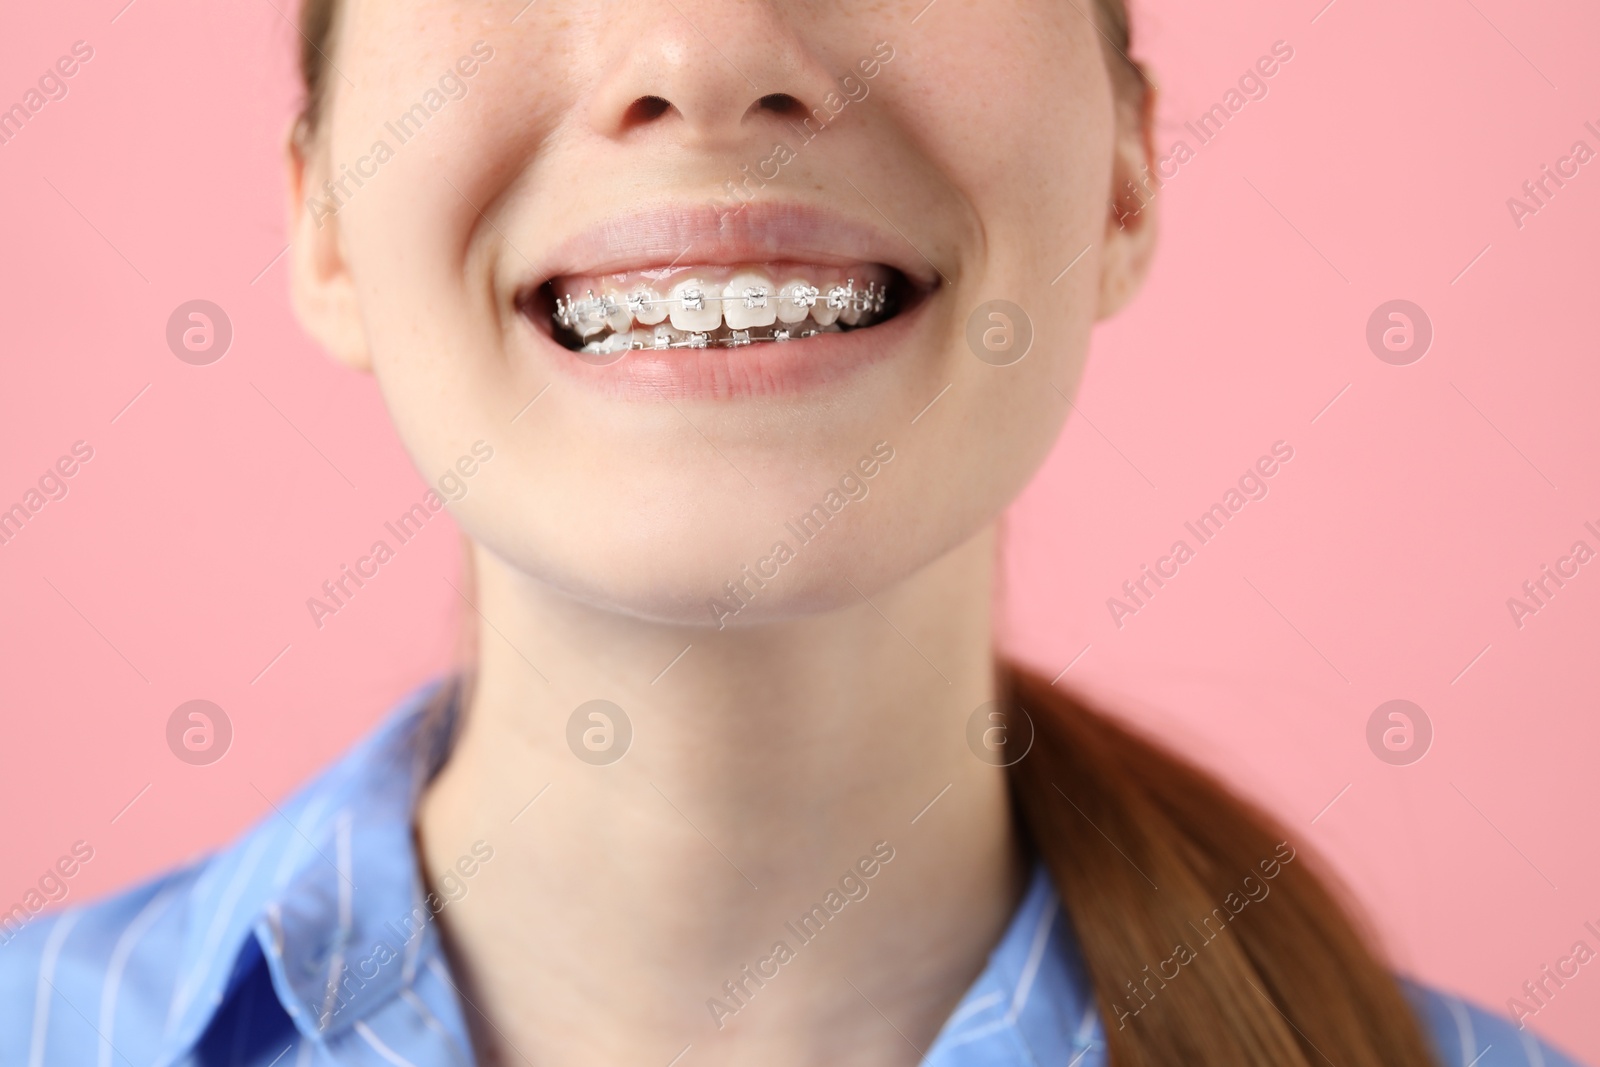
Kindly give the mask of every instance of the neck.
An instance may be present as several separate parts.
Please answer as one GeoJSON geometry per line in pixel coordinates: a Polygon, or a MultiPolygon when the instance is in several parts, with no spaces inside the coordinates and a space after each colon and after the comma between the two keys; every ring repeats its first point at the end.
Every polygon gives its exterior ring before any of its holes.
{"type": "Polygon", "coordinates": [[[508,1063],[664,1062],[690,1044],[699,1063],[917,1062],[999,938],[1023,887],[1003,770],[976,759],[966,743],[968,717],[996,695],[990,623],[994,539],[989,530],[919,573],[856,604],[800,619],[720,632],[639,621],[573,603],[477,551],[480,666],[457,748],[423,798],[417,821],[425,871],[443,871],[480,839],[495,851],[464,897],[439,913],[452,963],[485,1020],[478,1047],[508,1063]],[[598,698],[622,710],[586,708],[576,732],[568,729],[576,708],[598,698]],[[599,760],[618,751],[632,728],[625,757],[598,765],[574,754],[599,760]]]}

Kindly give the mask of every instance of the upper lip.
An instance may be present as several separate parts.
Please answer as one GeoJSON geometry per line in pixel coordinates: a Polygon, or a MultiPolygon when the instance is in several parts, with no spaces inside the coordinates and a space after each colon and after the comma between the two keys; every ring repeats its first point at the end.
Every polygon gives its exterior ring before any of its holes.
{"type": "Polygon", "coordinates": [[[607,218],[557,243],[533,273],[534,285],[562,276],[618,273],[680,265],[730,266],[778,261],[845,267],[861,263],[880,263],[898,270],[921,288],[931,288],[938,283],[938,273],[901,237],[826,209],[795,202],[748,203],[739,211],[723,211],[710,204],[691,205],[663,203],[607,218]]]}

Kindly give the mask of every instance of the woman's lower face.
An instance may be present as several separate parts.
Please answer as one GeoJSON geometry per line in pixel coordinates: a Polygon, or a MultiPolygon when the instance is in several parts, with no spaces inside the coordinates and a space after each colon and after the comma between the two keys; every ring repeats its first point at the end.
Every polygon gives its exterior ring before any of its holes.
{"type": "Polygon", "coordinates": [[[496,455],[454,509],[470,536],[535,580],[627,614],[693,624],[711,620],[730,580],[826,524],[790,567],[768,563],[766,585],[734,620],[740,624],[825,609],[891,584],[973,536],[1019,492],[1054,441],[1077,383],[1088,335],[1125,234],[1109,207],[1120,126],[1100,36],[1076,5],[1055,2],[830,4],[579,3],[353,2],[343,14],[319,136],[310,155],[300,208],[320,267],[304,285],[331,307],[320,330],[341,332],[346,358],[372,368],[406,446],[431,481],[483,440],[496,455]],[[876,447],[896,457],[869,481],[860,464],[876,447]],[[855,502],[837,484],[853,471],[868,498],[855,502]]]}

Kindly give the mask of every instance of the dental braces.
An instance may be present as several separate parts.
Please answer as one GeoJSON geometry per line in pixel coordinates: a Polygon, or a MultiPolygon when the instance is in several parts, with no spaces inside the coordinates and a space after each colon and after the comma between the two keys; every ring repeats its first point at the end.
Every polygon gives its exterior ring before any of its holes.
{"type": "Polygon", "coordinates": [[[631,338],[626,346],[611,343],[622,338],[620,333],[607,340],[592,342],[580,351],[590,354],[606,354],[627,351],[683,349],[732,348],[742,347],[757,343],[773,342],[778,343],[807,338],[822,334],[844,332],[836,328],[812,327],[798,330],[784,327],[771,327],[764,332],[752,329],[731,331],[728,337],[712,338],[707,331],[691,331],[681,340],[668,340],[664,334],[658,334],[650,343],[631,338]]]}
{"type": "Polygon", "coordinates": [[[831,287],[825,294],[815,286],[804,285],[774,292],[766,286],[748,286],[742,294],[732,296],[689,287],[672,296],[651,298],[641,293],[628,293],[620,303],[605,293],[597,297],[591,288],[582,299],[570,296],[556,299],[555,320],[562,328],[577,331],[584,325],[604,326],[607,320],[625,308],[635,320],[648,308],[677,306],[687,311],[702,311],[709,301],[726,302],[741,301],[746,308],[753,310],[767,307],[771,299],[787,299],[797,307],[811,309],[820,298],[828,308],[840,311],[849,310],[864,313],[878,313],[884,309],[888,294],[886,287],[871,283],[863,290],[856,290],[853,277],[844,284],[831,287]]]}

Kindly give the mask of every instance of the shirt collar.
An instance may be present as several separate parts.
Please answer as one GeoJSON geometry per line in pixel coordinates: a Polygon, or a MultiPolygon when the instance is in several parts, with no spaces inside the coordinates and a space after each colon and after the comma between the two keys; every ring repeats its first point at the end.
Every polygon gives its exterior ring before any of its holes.
{"type": "Polygon", "coordinates": [[[452,678],[433,681],[409,694],[375,732],[287,801],[277,805],[239,841],[205,862],[190,894],[190,919],[180,953],[177,982],[158,1065],[178,1061],[201,1037],[235,985],[263,955],[278,997],[303,1034],[324,1038],[344,1030],[397,993],[438,944],[415,855],[411,818],[420,792],[442,762],[455,721],[457,688],[452,678]]]}
{"type": "Polygon", "coordinates": [[[1105,1043],[1090,979],[1083,967],[1070,926],[1045,867],[1036,862],[1026,893],[982,972],[942,1028],[924,1061],[927,1067],[972,1067],[1007,1064],[1068,1064],[1072,1067],[1093,1067],[1104,1063],[1105,1043]]]}
{"type": "MultiPolygon", "coordinates": [[[[351,1027],[400,992],[440,947],[419,870],[412,826],[416,801],[448,752],[458,713],[459,680],[446,677],[408,694],[374,733],[291,798],[278,805],[241,839],[203,864],[190,892],[190,917],[179,960],[177,985],[156,1067],[172,1065],[195,1046],[234,987],[264,958],[277,996],[301,1032],[320,1041],[351,1027]]],[[[1061,1063],[1089,1067],[1104,1063],[1104,1041],[1090,983],[1048,873],[1036,863],[1022,901],[980,974],[946,1022],[926,1056],[927,1067],[1061,1063]]]]}

